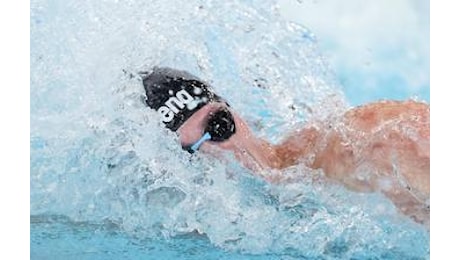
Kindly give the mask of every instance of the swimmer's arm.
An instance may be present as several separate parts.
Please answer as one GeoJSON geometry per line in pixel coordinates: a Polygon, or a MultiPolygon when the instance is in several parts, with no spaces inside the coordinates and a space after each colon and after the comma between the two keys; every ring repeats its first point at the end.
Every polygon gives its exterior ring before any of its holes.
{"type": "MultiPolygon", "coordinates": [[[[373,132],[382,128],[390,122],[403,122],[416,128],[421,136],[429,140],[429,105],[423,103],[412,101],[380,101],[353,108],[346,112],[341,120],[342,127],[346,126],[348,133],[357,133],[357,136],[348,136],[356,141],[366,138],[373,141],[373,132]]],[[[348,149],[341,144],[342,137],[337,132],[323,124],[319,123],[293,132],[280,144],[274,146],[278,158],[279,156],[278,168],[284,168],[297,163],[307,156],[313,155],[317,158],[308,166],[314,168],[321,167],[322,161],[326,161],[335,160],[335,163],[339,163],[344,155],[348,154],[348,149]],[[327,145],[326,150],[323,146],[327,145]]]]}
{"type": "Polygon", "coordinates": [[[271,168],[281,169],[297,164],[302,160],[308,167],[315,168],[319,168],[315,160],[313,159],[318,151],[317,150],[317,145],[322,136],[325,134],[315,127],[307,127],[307,128],[295,130],[281,143],[273,146],[273,149],[276,155],[277,159],[272,161],[277,163],[271,168]],[[308,157],[314,160],[309,160],[308,157]]]}

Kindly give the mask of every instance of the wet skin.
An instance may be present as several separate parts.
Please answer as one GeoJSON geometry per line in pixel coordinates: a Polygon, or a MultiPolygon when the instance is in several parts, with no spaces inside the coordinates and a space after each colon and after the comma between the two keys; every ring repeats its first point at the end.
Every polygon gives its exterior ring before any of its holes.
{"type": "MultiPolygon", "coordinates": [[[[386,195],[403,213],[422,223],[429,224],[430,168],[430,129],[429,104],[412,101],[381,101],[350,109],[340,119],[333,122],[316,122],[302,129],[294,130],[281,144],[271,144],[262,139],[255,137],[244,120],[234,111],[230,109],[233,115],[237,132],[225,142],[204,142],[199,151],[216,155],[226,150],[234,153],[236,158],[256,174],[272,182],[280,182],[285,181],[282,170],[268,175],[263,174],[264,170],[272,170],[281,169],[301,163],[313,169],[321,169],[328,178],[338,181],[350,189],[361,192],[370,192],[379,191],[386,195]]],[[[213,103],[205,106],[198,111],[177,130],[183,145],[194,143],[203,135],[203,129],[209,114],[226,105],[222,103],[213,103]]]]}

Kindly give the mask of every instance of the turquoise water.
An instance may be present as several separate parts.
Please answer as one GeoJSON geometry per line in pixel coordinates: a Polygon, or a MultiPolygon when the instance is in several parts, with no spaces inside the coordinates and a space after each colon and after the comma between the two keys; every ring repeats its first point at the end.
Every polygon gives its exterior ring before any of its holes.
{"type": "Polygon", "coordinates": [[[296,182],[280,185],[269,184],[254,176],[230,157],[227,165],[202,153],[191,159],[177,144],[177,137],[162,128],[156,115],[142,103],[142,84],[137,73],[156,65],[175,67],[187,70],[211,83],[249,123],[258,135],[275,142],[288,130],[311,119],[321,119],[342,111],[358,101],[352,99],[322,55],[313,31],[282,18],[274,1],[179,1],[68,1],[39,0],[31,2],[31,208],[31,259],[424,259],[429,258],[429,232],[423,227],[400,215],[389,201],[379,194],[363,194],[351,192],[322,178],[321,172],[297,166],[285,170],[284,174],[303,177],[296,182]]]}

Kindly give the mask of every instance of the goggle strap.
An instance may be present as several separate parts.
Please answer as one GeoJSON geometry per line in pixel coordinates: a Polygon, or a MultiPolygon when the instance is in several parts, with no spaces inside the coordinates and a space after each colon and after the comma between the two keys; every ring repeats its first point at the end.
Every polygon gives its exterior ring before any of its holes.
{"type": "Polygon", "coordinates": [[[210,136],[209,132],[206,132],[196,143],[191,146],[191,150],[194,152],[196,152],[199,148],[204,142],[210,140],[211,138],[211,134],[210,136]]]}

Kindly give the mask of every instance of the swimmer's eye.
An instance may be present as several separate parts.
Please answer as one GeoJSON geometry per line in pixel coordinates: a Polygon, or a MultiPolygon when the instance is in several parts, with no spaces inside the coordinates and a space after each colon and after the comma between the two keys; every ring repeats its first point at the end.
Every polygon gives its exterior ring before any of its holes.
{"type": "Polygon", "coordinates": [[[232,114],[227,108],[223,108],[215,112],[211,113],[205,125],[204,133],[202,137],[198,141],[191,145],[181,147],[191,153],[196,152],[203,143],[208,140],[216,142],[222,142],[228,140],[236,131],[235,123],[232,114]]]}
{"type": "Polygon", "coordinates": [[[236,131],[235,123],[232,115],[228,109],[224,108],[212,113],[207,122],[205,129],[205,133],[208,132],[211,137],[211,141],[222,142],[229,139],[236,131]]]}

